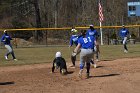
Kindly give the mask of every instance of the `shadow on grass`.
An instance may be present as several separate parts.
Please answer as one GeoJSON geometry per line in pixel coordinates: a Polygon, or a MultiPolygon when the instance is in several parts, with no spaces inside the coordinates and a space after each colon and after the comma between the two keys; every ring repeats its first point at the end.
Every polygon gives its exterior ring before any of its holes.
{"type": "Polygon", "coordinates": [[[0,85],[10,85],[15,84],[15,82],[0,82],[0,85]]]}
{"type": "Polygon", "coordinates": [[[93,77],[107,77],[120,75],[121,74],[109,74],[105,75],[95,76],[93,77]]]}

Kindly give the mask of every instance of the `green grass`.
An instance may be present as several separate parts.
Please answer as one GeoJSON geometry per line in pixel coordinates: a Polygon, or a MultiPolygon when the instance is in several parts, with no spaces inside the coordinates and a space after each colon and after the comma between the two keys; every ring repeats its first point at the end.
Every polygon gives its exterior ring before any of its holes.
{"type": "Polygon", "coordinates": [[[124,52],[123,47],[122,45],[112,45],[106,46],[108,45],[103,46],[102,45],[100,49],[101,51],[101,59],[104,60],[112,60],[120,58],[127,58],[136,57],[140,57],[140,44],[130,45],[131,44],[127,45],[128,47],[129,52],[128,53],[124,53],[123,50],[124,52]]]}
{"type": "MultiPolygon", "coordinates": [[[[73,46],[71,49],[67,47],[43,47],[39,48],[14,48],[15,54],[18,60],[17,62],[16,60],[16,62],[12,60],[6,61],[4,58],[4,56],[7,50],[4,48],[5,49],[0,49],[0,66],[3,66],[18,65],[35,64],[42,63],[52,62],[55,56],[55,54],[57,51],[61,51],[63,56],[66,60],[68,62],[70,62],[70,56],[71,52],[74,48],[73,46]]],[[[112,60],[120,58],[125,58],[136,57],[140,57],[140,44],[137,44],[133,45],[128,45],[129,52],[128,53],[124,53],[123,50],[123,46],[121,45],[106,45],[100,46],[100,50],[101,52],[100,56],[101,60],[112,60]]],[[[77,58],[79,61],[79,56],[77,58]]],[[[12,59],[11,57],[10,55],[10,59],[12,59]]]]}

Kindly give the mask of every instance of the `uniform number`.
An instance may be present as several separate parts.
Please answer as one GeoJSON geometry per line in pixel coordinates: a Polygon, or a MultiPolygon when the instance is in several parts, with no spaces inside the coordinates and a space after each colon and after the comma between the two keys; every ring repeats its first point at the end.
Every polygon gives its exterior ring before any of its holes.
{"type": "Polygon", "coordinates": [[[90,37],[86,38],[83,38],[84,42],[85,43],[92,42],[90,37]]]}

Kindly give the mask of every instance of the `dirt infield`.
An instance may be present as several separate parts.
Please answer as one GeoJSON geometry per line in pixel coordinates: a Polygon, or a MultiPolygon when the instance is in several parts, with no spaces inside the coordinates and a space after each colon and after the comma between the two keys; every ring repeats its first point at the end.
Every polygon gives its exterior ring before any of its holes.
{"type": "Polygon", "coordinates": [[[29,65],[19,66],[1,67],[0,70],[0,93],[140,93],[140,58],[132,58],[130,59],[126,58],[124,59],[120,59],[112,61],[102,61],[98,63],[98,68],[91,68],[91,75],[89,79],[85,79],[85,68],[84,70],[83,77],[81,80],[78,76],[78,70],[79,72],[78,63],[77,61],[77,66],[74,70],[74,68],[68,68],[69,74],[65,76],[60,75],[58,70],[54,74],[50,73],[51,69],[51,64],[41,64],[29,65]]]}

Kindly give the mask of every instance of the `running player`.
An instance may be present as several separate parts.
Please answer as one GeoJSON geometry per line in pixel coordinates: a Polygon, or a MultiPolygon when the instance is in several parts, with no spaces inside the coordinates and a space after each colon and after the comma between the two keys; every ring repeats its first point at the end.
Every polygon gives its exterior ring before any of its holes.
{"type": "Polygon", "coordinates": [[[78,39],[78,44],[76,48],[74,50],[75,55],[81,48],[80,57],[80,66],[79,77],[82,77],[82,74],[85,63],[86,63],[86,68],[87,70],[86,74],[88,79],[90,72],[90,61],[92,60],[94,51],[94,46],[96,43],[96,41],[93,36],[90,36],[86,35],[86,30],[82,31],[81,32],[82,36],[78,39]]]}
{"type": "Polygon", "coordinates": [[[12,47],[11,42],[10,42],[12,39],[8,34],[6,30],[4,30],[4,33],[1,39],[1,42],[3,42],[5,46],[5,47],[8,51],[5,56],[5,59],[8,60],[9,53],[10,54],[11,54],[13,58],[13,60],[17,61],[16,57],[15,56],[14,51],[12,47]]]}
{"type": "MultiPolygon", "coordinates": [[[[97,40],[98,40],[99,35],[97,31],[96,30],[93,25],[90,25],[90,27],[87,31],[86,35],[91,36],[93,36],[96,40],[97,44],[98,45],[94,46],[96,55],[96,61],[99,61],[99,51],[100,53],[99,49],[99,45],[97,40]]],[[[95,69],[96,67],[96,63],[94,61],[94,56],[93,54],[93,60],[92,58],[91,62],[93,65],[95,69]]]]}
{"type": "Polygon", "coordinates": [[[128,53],[128,49],[126,45],[127,44],[127,40],[129,33],[128,29],[125,28],[125,25],[122,25],[122,29],[120,29],[119,35],[122,39],[122,41],[124,48],[124,52],[127,53],[128,53]]]}

